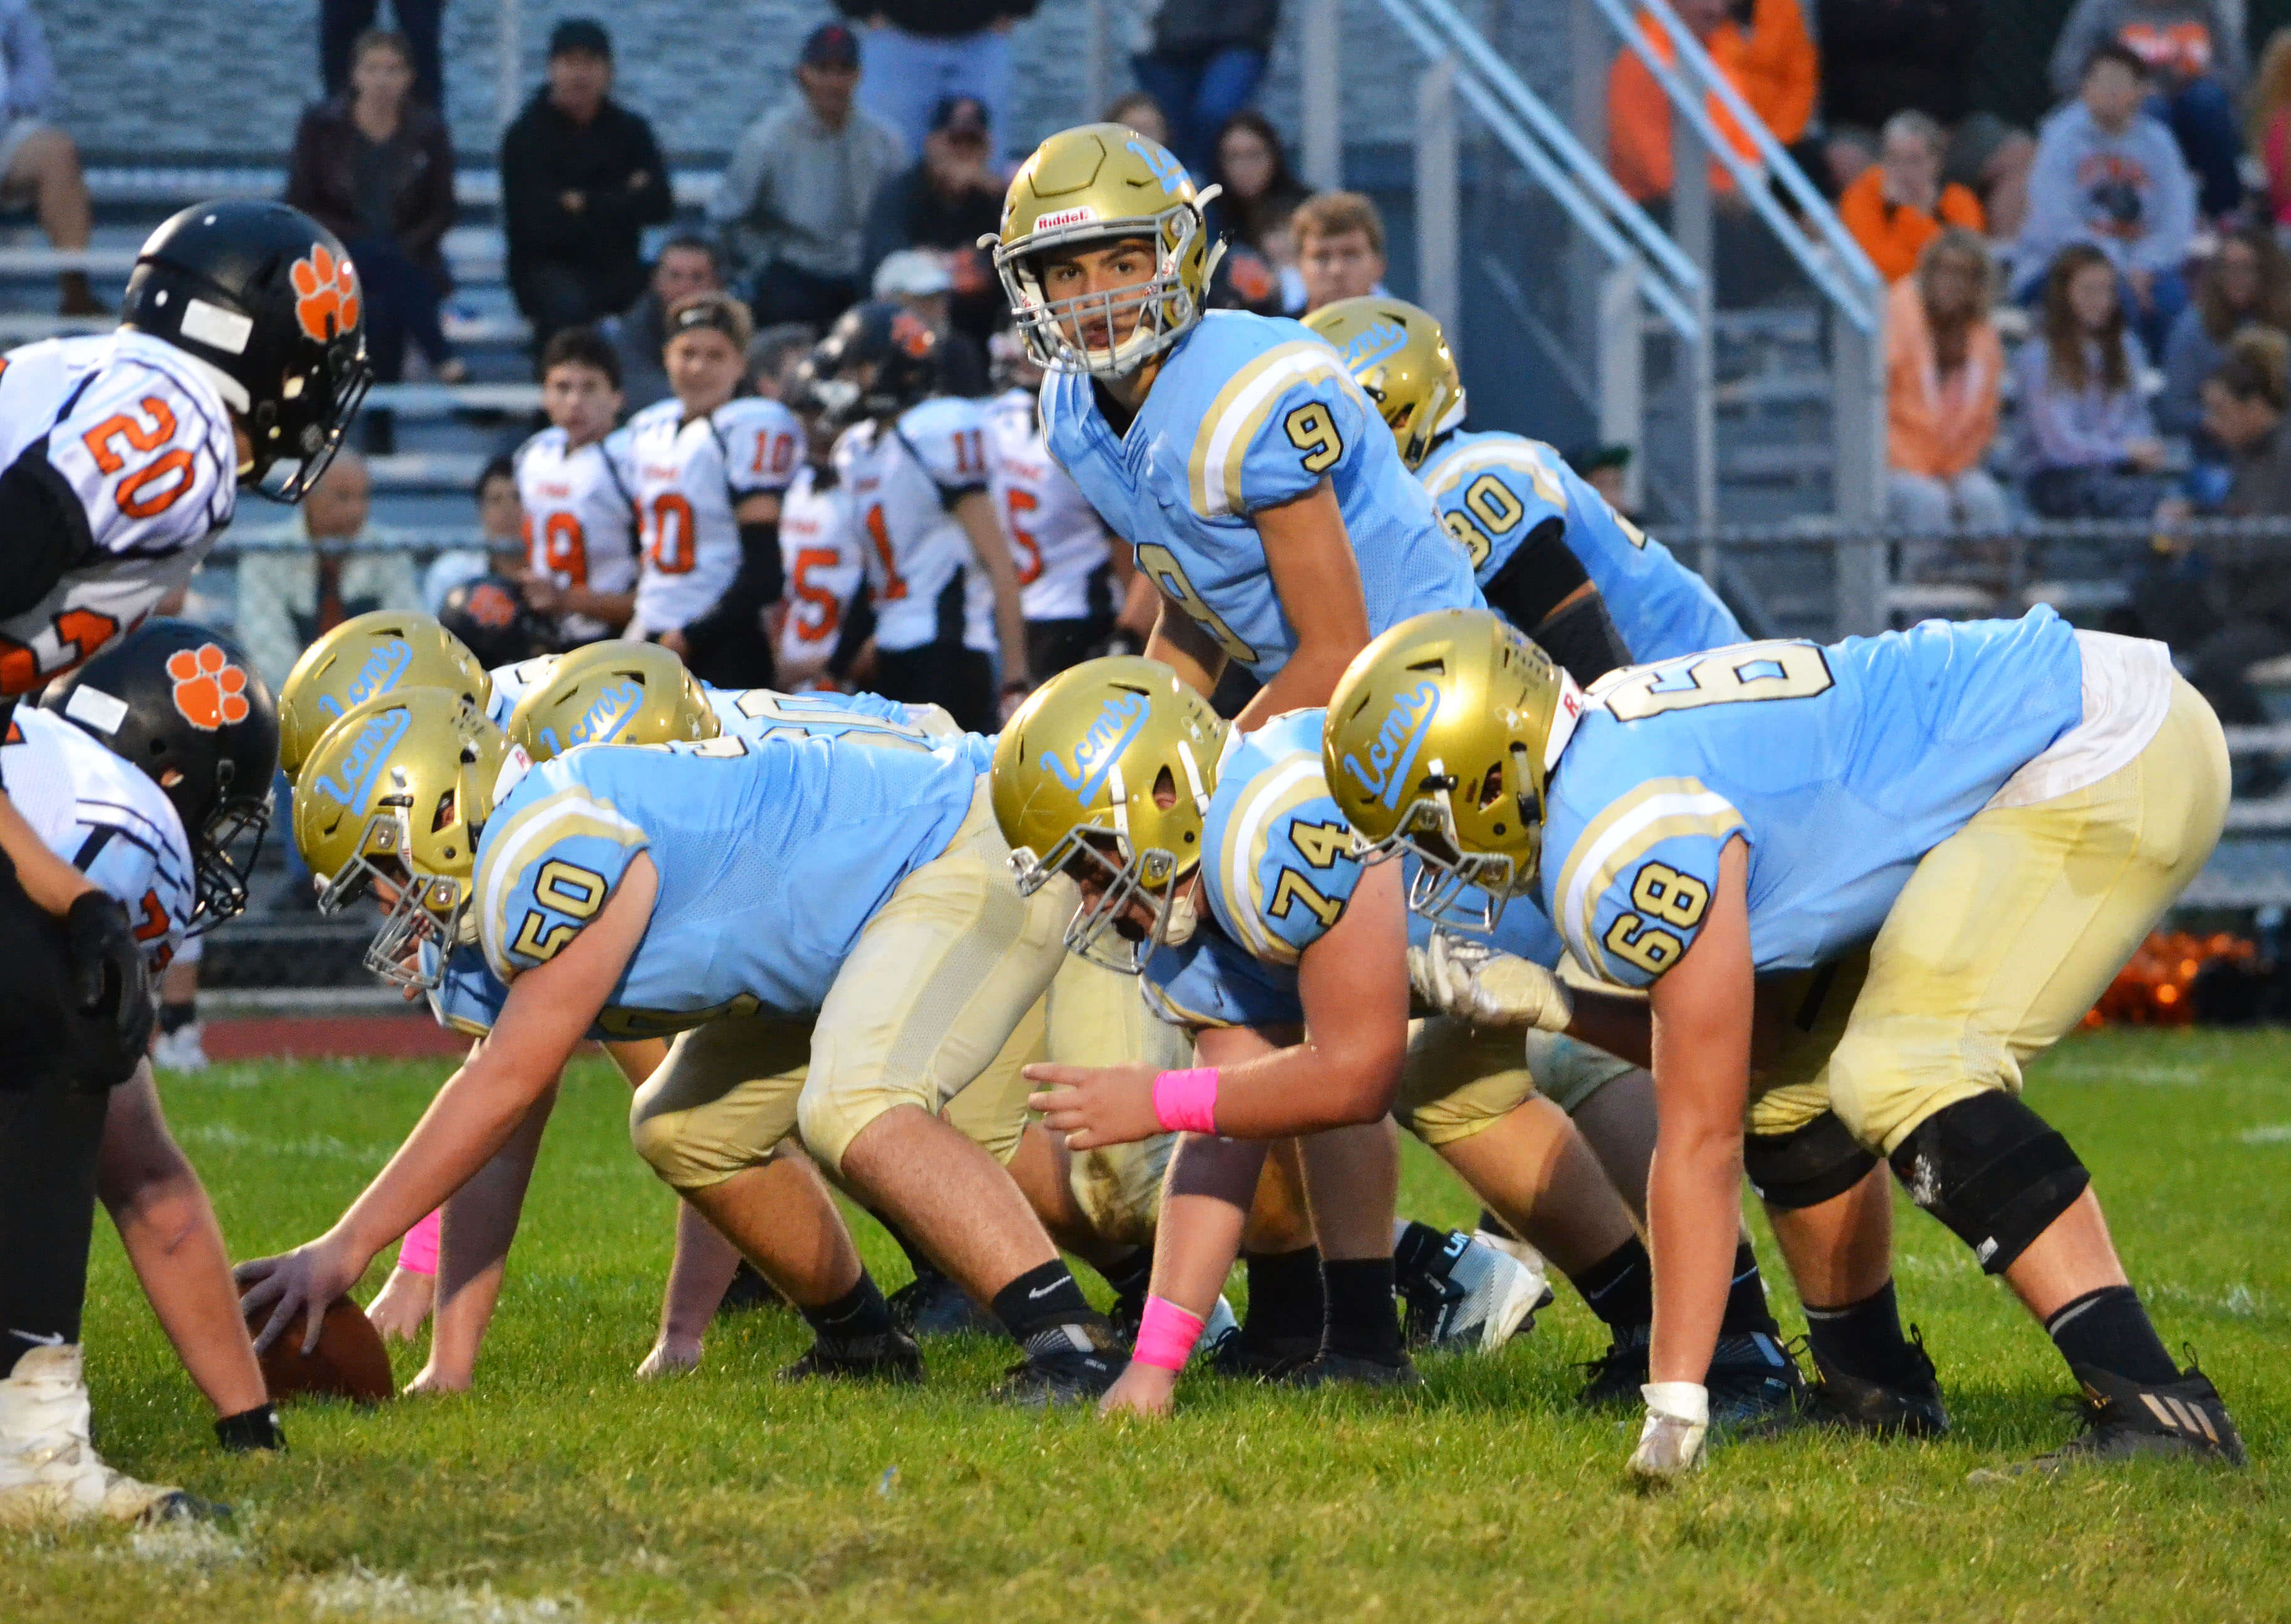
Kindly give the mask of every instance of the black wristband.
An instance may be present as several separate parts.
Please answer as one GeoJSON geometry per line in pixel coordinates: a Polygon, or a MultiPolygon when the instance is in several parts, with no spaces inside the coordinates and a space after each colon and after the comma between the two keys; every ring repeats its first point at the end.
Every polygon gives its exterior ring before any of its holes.
{"type": "Polygon", "coordinates": [[[267,1402],[255,1408],[217,1419],[213,1425],[219,1444],[225,1450],[235,1453],[263,1451],[284,1451],[286,1447],[286,1439],[278,1420],[275,1405],[267,1402]]]}

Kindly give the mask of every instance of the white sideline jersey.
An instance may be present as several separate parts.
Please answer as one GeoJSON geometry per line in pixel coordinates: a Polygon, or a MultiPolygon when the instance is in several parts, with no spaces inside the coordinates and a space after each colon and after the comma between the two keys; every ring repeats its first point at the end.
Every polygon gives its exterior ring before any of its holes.
{"type": "Polygon", "coordinates": [[[638,413],[626,427],[639,524],[640,554],[634,613],[626,635],[634,638],[681,628],[711,610],[737,575],[742,557],[736,508],[747,496],[784,490],[805,458],[804,432],[792,414],[776,401],[743,396],[701,417],[685,420],[681,405],[671,398],[638,413]]]}
{"type": "MultiPolygon", "coordinates": [[[[636,511],[628,430],[619,430],[600,441],[569,449],[565,430],[551,426],[529,438],[515,455],[516,479],[523,514],[528,569],[564,588],[582,587],[602,594],[630,591],[637,578],[636,511]]],[[[558,617],[557,631],[566,643],[584,642],[615,635],[615,629],[588,615],[567,614],[558,617]]]]}
{"type": "Polygon", "coordinates": [[[165,968],[185,939],[197,896],[192,857],[179,813],[155,781],[73,723],[47,710],[20,705],[0,751],[0,771],[13,802],[47,849],[71,864],[124,906],[153,974],[165,968]]]}
{"type": "Polygon", "coordinates": [[[852,599],[864,577],[863,552],[846,491],[832,471],[808,464],[799,471],[784,494],[779,532],[784,573],[786,608],[774,651],[778,679],[791,688],[816,677],[825,667],[837,645],[852,599]]]}
{"type": "Polygon", "coordinates": [[[1048,451],[1035,390],[1013,388],[991,402],[987,408],[992,486],[996,510],[1009,535],[1021,591],[1021,613],[1027,622],[1081,619],[1115,609],[1105,581],[1111,568],[1107,532],[1095,510],[1048,451]]]}
{"type": "Polygon", "coordinates": [[[38,605],[0,622],[0,696],[24,695],[72,669],[141,622],[165,595],[186,582],[236,507],[237,461],[231,422],[220,394],[193,359],[157,337],[124,331],[36,342],[0,356],[0,469],[41,445],[45,461],[77,496],[93,554],[66,573],[38,605]]]}
{"type": "Polygon", "coordinates": [[[869,421],[855,424],[838,440],[833,457],[863,541],[866,575],[874,599],[877,645],[887,651],[904,651],[939,641],[941,627],[959,624],[964,646],[992,654],[996,648],[992,583],[977,565],[967,534],[950,510],[963,494],[990,488],[985,412],[977,401],[944,396],[923,401],[888,423],[869,421]]]}

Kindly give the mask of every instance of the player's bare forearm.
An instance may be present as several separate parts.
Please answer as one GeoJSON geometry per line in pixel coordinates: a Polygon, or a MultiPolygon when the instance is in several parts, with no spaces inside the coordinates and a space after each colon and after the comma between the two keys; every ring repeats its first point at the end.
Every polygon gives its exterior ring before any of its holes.
{"type": "Polygon", "coordinates": [[[1158,609],[1144,651],[1146,656],[1170,665],[1186,683],[1205,697],[1213,694],[1225,668],[1226,653],[1177,606],[1157,592],[1158,609]]]}
{"type": "Polygon", "coordinates": [[[997,629],[1001,655],[1002,680],[1006,683],[1030,683],[1017,573],[1003,531],[996,519],[991,498],[983,491],[975,491],[960,499],[953,511],[993,587],[997,629]]]}
{"type": "Polygon", "coordinates": [[[1309,647],[1300,646],[1272,679],[1251,698],[1234,720],[1234,729],[1246,734],[1288,712],[1325,705],[1350,661],[1366,643],[1364,638],[1359,645],[1332,647],[1324,643],[1309,647]]]}
{"type": "Polygon", "coordinates": [[[60,919],[80,895],[96,888],[83,872],[49,849],[4,792],[0,792],[0,848],[13,864],[17,878],[27,896],[44,911],[60,919]]]}
{"type": "Polygon", "coordinates": [[[502,1148],[444,1203],[431,1349],[421,1385],[434,1390],[463,1390],[472,1383],[476,1361],[504,1280],[506,1261],[543,1133],[558,1094],[553,1085],[534,1103],[502,1148]]]}
{"type": "Polygon", "coordinates": [[[1369,618],[1357,565],[1332,486],[1324,478],[1311,492],[1292,501],[1254,511],[1250,515],[1265,551],[1270,578],[1297,644],[1284,666],[1235,720],[1243,732],[1283,712],[1326,704],[1346,665],[1370,641],[1369,618]]]}

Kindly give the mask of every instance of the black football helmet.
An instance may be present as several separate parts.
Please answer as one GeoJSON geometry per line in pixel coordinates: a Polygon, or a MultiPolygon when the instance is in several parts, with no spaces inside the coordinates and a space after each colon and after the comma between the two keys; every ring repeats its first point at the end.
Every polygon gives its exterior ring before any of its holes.
{"type": "Polygon", "coordinates": [[[269,822],[280,731],[274,697],[238,643],[228,636],[187,620],[151,620],[49,687],[41,703],[87,732],[155,780],[178,810],[189,840],[196,871],[197,903],[189,934],[197,935],[245,909],[248,878],[269,822]]]}
{"type": "Polygon", "coordinates": [[[488,671],[529,659],[546,651],[546,641],[516,582],[490,573],[463,583],[448,591],[439,606],[438,619],[488,671]]]}
{"type": "Polygon", "coordinates": [[[800,371],[799,387],[809,393],[830,422],[840,426],[864,418],[888,419],[928,398],[937,390],[941,364],[941,336],[928,323],[892,301],[869,301],[847,310],[814,349],[800,371]]]}
{"type": "Polygon", "coordinates": [[[242,421],[253,446],[253,465],[241,471],[241,484],[287,502],[298,502],[329,464],[372,379],[366,355],[363,289],[350,257],[332,233],[293,207],[277,202],[215,201],[186,208],[159,227],[143,245],[126,289],[122,325],[165,340],[221,373],[224,396],[242,421]],[[300,464],[275,488],[263,483],[273,464],[282,460],[300,464]]]}

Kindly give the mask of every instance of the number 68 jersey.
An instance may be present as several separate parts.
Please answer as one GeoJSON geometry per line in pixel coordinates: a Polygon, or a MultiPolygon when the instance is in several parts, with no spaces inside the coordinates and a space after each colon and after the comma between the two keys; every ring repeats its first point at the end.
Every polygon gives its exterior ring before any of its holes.
{"type": "Polygon", "coordinates": [[[1392,436],[1333,349],[1299,322],[1213,310],[1172,348],[1129,431],[1117,435],[1097,404],[1089,376],[1051,373],[1042,383],[1041,413],[1049,448],[1110,528],[1133,544],[1138,567],[1236,662],[1264,681],[1283,667],[1297,645],[1250,515],[1331,485],[1359,571],[1371,636],[1421,612],[1483,605],[1468,559],[1442,527],[1428,495],[1402,464],[1392,436]]]}
{"type": "Polygon", "coordinates": [[[71,669],[148,616],[161,599],[186,582],[236,507],[237,457],[230,417],[215,387],[191,358],[158,339],[125,330],[109,334],[45,341],[0,357],[0,468],[28,464],[39,482],[61,496],[74,554],[60,580],[32,607],[0,621],[0,697],[22,695],[71,669]]]}

